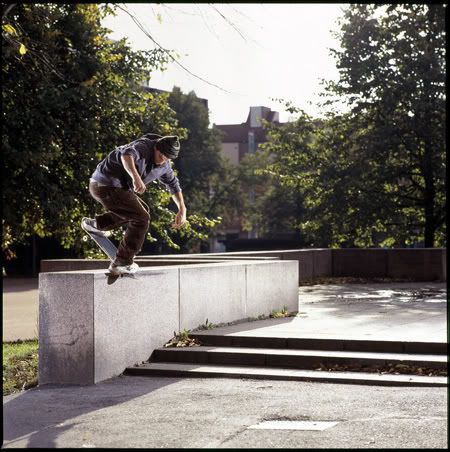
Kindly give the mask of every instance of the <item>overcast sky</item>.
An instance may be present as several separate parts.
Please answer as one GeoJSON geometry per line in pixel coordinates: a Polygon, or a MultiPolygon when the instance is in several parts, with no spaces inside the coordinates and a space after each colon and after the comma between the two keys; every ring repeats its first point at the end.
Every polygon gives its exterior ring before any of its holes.
{"type": "MultiPolygon", "coordinates": [[[[232,124],[245,122],[250,106],[266,106],[280,112],[280,121],[285,122],[292,116],[283,110],[283,106],[270,98],[285,98],[315,117],[321,114],[316,104],[319,98],[317,94],[323,90],[319,79],[338,79],[334,58],[330,55],[329,48],[340,47],[330,32],[338,30],[337,20],[342,14],[345,4],[155,4],[142,4],[126,4],[129,11],[133,13],[161,46],[179,53],[181,63],[193,73],[229,92],[225,92],[194,77],[172,62],[166,71],[154,73],[149,86],[170,91],[176,85],[185,93],[193,91],[200,97],[208,99],[211,123],[222,124],[232,124]]],[[[104,25],[112,30],[111,39],[126,37],[134,49],[153,49],[155,45],[124,12],[119,11],[117,16],[105,19],[104,25]]]]}

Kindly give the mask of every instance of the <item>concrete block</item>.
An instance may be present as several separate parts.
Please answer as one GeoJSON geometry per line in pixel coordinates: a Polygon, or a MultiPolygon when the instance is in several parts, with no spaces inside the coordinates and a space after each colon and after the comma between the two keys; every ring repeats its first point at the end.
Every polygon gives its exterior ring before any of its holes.
{"type": "Polygon", "coordinates": [[[306,280],[310,280],[314,278],[314,252],[311,250],[302,250],[295,254],[290,253],[292,259],[296,258],[298,260],[299,282],[306,280]]]}
{"type": "Polygon", "coordinates": [[[216,263],[212,265],[204,264],[188,266],[180,268],[180,330],[196,328],[206,322],[221,323],[235,321],[246,317],[245,310],[246,285],[245,287],[246,269],[245,264],[216,263]]]}
{"type": "MultiPolygon", "coordinates": [[[[104,270],[106,273],[111,261],[108,259],[60,259],[56,260],[40,260],[40,272],[45,273],[50,272],[92,270],[104,270]]],[[[204,263],[216,263],[221,261],[220,259],[192,258],[186,258],[182,257],[178,258],[163,258],[161,256],[157,258],[152,258],[136,257],[136,263],[141,267],[168,266],[186,265],[204,263]]],[[[222,261],[227,261],[227,259],[222,259],[222,261]]]]}
{"type": "Polygon", "coordinates": [[[350,276],[357,277],[386,277],[387,271],[387,250],[383,249],[332,249],[332,272],[333,276],[340,277],[350,276]]]}
{"type": "Polygon", "coordinates": [[[203,255],[215,256],[222,257],[222,256],[226,257],[251,258],[269,258],[282,259],[283,253],[290,251],[299,251],[297,250],[266,250],[264,251],[245,251],[233,252],[211,253],[206,253],[203,255]]]}
{"type": "Polygon", "coordinates": [[[289,311],[298,311],[298,278],[299,267],[297,261],[292,261],[284,260],[280,262],[259,262],[257,265],[253,264],[246,264],[247,274],[247,299],[245,317],[257,317],[262,314],[270,313],[273,309],[281,310],[285,305],[289,311]]]}
{"type": "Polygon", "coordinates": [[[425,281],[444,280],[444,274],[442,262],[443,249],[394,249],[387,253],[387,273],[388,277],[397,278],[408,278],[425,281]]]}
{"type": "Polygon", "coordinates": [[[172,337],[174,332],[179,330],[179,269],[175,267],[159,268],[140,270],[138,280],[125,277],[119,278],[114,285],[107,285],[101,275],[96,275],[94,312],[95,332],[95,383],[119,374],[129,365],[148,360],[154,348],[160,347],[172,337]]]}
{"type": "Polygon", "coordinates": [[[332,276],[332,249],[314,249],[313,252],[314,259],[313,266],[313,278],[326,277],[332,276]]]}
{"type": "Polygon", "coordinates": [[[447,266],[446,253],[446,249],[443,249],[442,252],[442,279],[443,281],[447,281],[447,266]]]}
{"type": "Polygon", "coordinates": [[[40,273],[57,272],[62,272],[82,270],[99,270],[104,269],[106,271],[110,263],[109,259],[54,259],[50,260],[40,260],[40,273]]]}
{"type": "Polygon", "coordinates": [[[141,270],[138,280],[126,277],[118,278],[112,285],[102,271],[92,271],[65,273],[41,273],[39,279],[40,302],[39,315],[39,384],[92,384],[120,374],[126,367],[148,359],[153,349],[161,346],[179,329],[178,282],[178,268],[160,268],[141,270]]]}
{"type": "Polygon", "coordinates": [[[94,369],[94,320],[93,316],[94,306],[94,274],[85,274],[54,273],[56,274],[39,274],[39,384],[55,383],[66,384],[91,384],[95,382],[94,369]]]}

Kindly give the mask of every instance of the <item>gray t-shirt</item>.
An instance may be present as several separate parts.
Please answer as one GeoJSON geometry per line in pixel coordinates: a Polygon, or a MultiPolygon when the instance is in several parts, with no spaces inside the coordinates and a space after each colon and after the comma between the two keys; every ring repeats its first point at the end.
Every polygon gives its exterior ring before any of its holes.
{"type": "Polygon", "coordinates": [[[161,181],[166,187],[171,194],[173,194],[181,191],[179,181],[172,169],[170,161],[160,165],[154,164],[154,145],[160,136],[155,134],[147,134],[142,137],[130,143],[118,147],[107,155],[97,166],[91,178],[99,183],[109,186],[121,188],[129,190],[133,190],[132,179],[123,166],[120,156],[128,154],[133,156],[136,169],[143,181],[146,185],[155,180],[161,181]]]}

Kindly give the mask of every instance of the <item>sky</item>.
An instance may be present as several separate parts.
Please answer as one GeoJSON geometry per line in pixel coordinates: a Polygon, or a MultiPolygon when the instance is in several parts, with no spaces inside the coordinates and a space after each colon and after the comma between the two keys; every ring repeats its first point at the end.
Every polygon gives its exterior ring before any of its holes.
{"type": "MultiPolygon", "coordinates": [[[[238,124],[246,121],[250,106],[266,106],[280,113],[280,121],[285,122],[293,118],[291,113],[286,112],[283,104],[272,99],[284,99],[313,116],[320,116],[323,111],[317,104],[320,99],[318,94],[324,90],[320,83],[321,79],[338,80],[338,74],[334,59],[330,53],[330,48],[339,49],[339,43],[330,31],[338,31],[337,19],[342,15],[346,4],[256,4],[225,4],[221,3],[207,4],[184,3],[156,4],[151,3],[139,4],[130,3],[124,5],[141,23],[160,46],[178,52],[180,63],[195,75],[220,88],[211,85],[190,74],[173,62],[169,63],[165,72],[153,72],[149,86],[160,89],[170,91],[177,85],[185,94],[193,90],[197,96],[208,100],[211,124],[238,124]]],[[[157,47],[124,11],[118,11],[116,17],[107,17],[102,24],[112,30],[110,37],[114,39],[126,38],[134,50],[149,50],[157,47]]]]}

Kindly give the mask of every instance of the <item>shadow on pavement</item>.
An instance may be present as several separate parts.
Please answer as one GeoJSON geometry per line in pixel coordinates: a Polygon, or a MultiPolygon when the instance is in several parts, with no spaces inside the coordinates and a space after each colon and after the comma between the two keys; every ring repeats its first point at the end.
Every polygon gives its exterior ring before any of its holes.
{"type": "Polygon", "coordinates": [[[15,447],[15,441],[28,439],[26,448],[54,448],[58,447],[56,440],[62,434],[77,425],[76,417],[90,412],[99,411],[99,417],[103,408],[118,406],[151,392],[156,391],[166,386],[178,382],[180,378],[127,377],[122,375],[91,386],[60,385],[48,385],[31,389],[19,394],[7,396],[8,400],[3,402],[3,447],[15,447]],[[130,378],[134,381],[140,380],[146,382],[143,384],[130,384],[130,378]]]}

